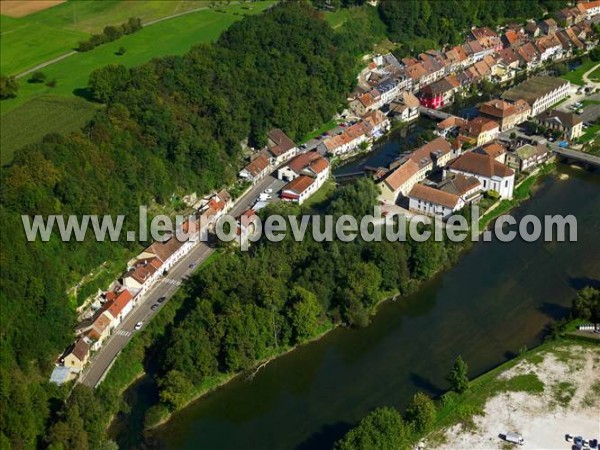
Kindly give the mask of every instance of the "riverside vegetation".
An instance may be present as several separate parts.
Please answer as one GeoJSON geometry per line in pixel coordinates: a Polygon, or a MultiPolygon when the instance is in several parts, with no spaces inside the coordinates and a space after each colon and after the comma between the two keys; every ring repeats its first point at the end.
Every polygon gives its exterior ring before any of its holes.
{"type": "Polygon", "coordinates": [[[92,77],[91,89],[94,96],[109,102],[82,131],[67,136],[51,135],[19,152],[10,166],[2,168],[0,217],[3,227],[0,264],[2,274],[1,299],[2,334],[0,380],[2,402],[19,408],[1,408],[1,438],[3,447],[24,448],[54,444],[67,448],[86,448],[103,442],[109,414],[96,415],[88,420],[92,407],[69,414],[62,409],[69,388],[58,388],[47,383],[53,360],[71,340],[76,315],[66,296],[67,289],[101,263],[122,256],[122,252],[140,249],[143,243],[119,242],[62,242],[55,234],[48,243],[25,241],[20,214],[126,214],[125,228],[135,229],[138,204],[169,203],[173,192],[207,192],[232,182],[243,158],[240,143],[248,138],[255,147],[264,144],[266,130],[278,126],[297,139],[332,117],[352,87],[358,69],[357,58],[373,43],[368,22],[334,31],[308,4],[285,4],[259,16],[248,17],[232,26],[216,43],[196,46],[184,56],[162,58],[132,69],[109,65],[92,77]],[[57,423],[62,433],[47,432],[57,423]]]}
{"type": "MultiPolygon", "coordinates": [[[[389,407],[378,408],[364,418],[340,440],[335,445],[335,450],[351,450],[408,449],[426,436],[430,436],[435,432],[459,423],[468,428],[473,426],[473,416],[482,414],[486,401],[498,393],[509,391],[533,393],[544,392],[544,385],[534,372],[518,375],[509,379],[503,379],[499,376],[523,360],[535,363],[540,361],[541,355],[570,343],[572,338],[567,332],[570,327],[565,326],[566,321],[551,324],[547,332],[547,341],[533,350],[522,349],[519,356],[469,382],[467,378],[467,365],[459,356],[448,378],[450,390],[435,401],[421,393],[417,393],[409,405],[403,417],[397,409],[389,407]]],[[[595,322],[600,321],[600,290],[589,286],[580,290],[572,302],[571,319],[578,319],[595,322]]],[[[597,341],[588,342],[576,336],[576,345],[597,346],[597,341]]],[[[564,393],[559,391],[555,394],[559,402],[564,393]]],[[[569,383],[558,383],[559,387],[569,383]]]]}
{"type": "MultiPolygon", "coordinates": [[[[296,140],[330,120],[354,85],[359,56],[385,35],[380,23],[358,19],[332,30],[320,13],[305,3],[286,3],[232,25],[214,44],[198,45],[182,56],[164,57],[131,69],[116,65],[100,69],[91,76],[90,91],[94,98],[107,104],[81,131],[65,136],[53,134],[19,151],[11,165],[0,169],[1,273],[0,397],[6,406],[0,413],[1,448],[112,448],[104,433],[111,415],[119,409],[119,391],[107,389],[93,392],[82,386],[59,388],[47,382],[53,360],[71,340],[75,314],[65,292],[100,263],[139,249],[145,243],[115,242],[61,242],[55,234],[48,243],[25,241],[20,214],[126,214],[125,228],[134,228],[139,204],[168,204],[174,193],[207,192],[232,182],[242,159],[241,142],[263,146],[267,129],[279,126],[296,140]]],[[[309,338],[322,327],[341,322],[364,325],[377,302],[389,294],[409,292],[416,284],[455,259],[461,247],[445,243],[401,244],[356,242],[351,244],[283,241],[279,246],[260,242],[249,255],[226,254],[192,280],[178,310],[162,319],[173,322],[167,330],[156,329],[165,338],[166,351],[154,348],[160,364],[156,374],[163,409],[177,408],[195,387],[209,377],[247,369],[258,360],[309,338]],[[208,347],[193,356],[185,341],[192,329],[208,347]],[[181,361],[175,361],[173,347],[182,352],[181,361]],[[230,271],[236,271],[237,286],[231,284],[230,271]]],[[[362,183],[338,191],[328,211],[370,211],[374,197],[374,185],[362,183]]],[[[135,348],[141,362],[151,341],[135,348]]],[[[457,28],[467,19],[451,20],[457,28]]],[[[390,17],[385,22],[392,33],[394,29],[390,17]]]]}

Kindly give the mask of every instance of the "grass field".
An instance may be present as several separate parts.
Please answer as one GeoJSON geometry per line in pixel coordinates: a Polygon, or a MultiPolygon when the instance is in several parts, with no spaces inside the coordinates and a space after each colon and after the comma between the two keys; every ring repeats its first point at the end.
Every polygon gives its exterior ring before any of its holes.
{"type": "Polygon", "coordinates": [[[25,145],[39,141],[45,134],[59,130],[63,133],[77,130],[88,120],[92,117],[94,113],[101,106],[76,97],[68,98],[49,95],[39,97],[16,109],[11,113],[2,118],[0,141],[0,163],[3,165],[11,161],[15,151],[25,145]]]}
{"type": "MultiPolygon", "coordinates": [[[[591,60],[584,63],[575,70],[568,73],[562,76],[562,78],[566,79],[572,83],[582,86],[584,83],[582,78],[585,73],[600,63],[591,60]]],[[[596,75],[597,70],[591,74],[592,76],[596,75]]]]}
{"type": "Polygon", "coordinates": [[[244,14],[257,14],[272,5],[275,1],[265,1],[244,5],[233,4],[221,7],[225,12],[203,10],[160,22],[144,28],[135,34],[125,36],[117,41],[100,46],[86,53],[81,53],[49,66],[43,70],[49,80],[56,80],[56,85],[53,89],[43,84],[31,84],[24,79],[19,81],[20,89],[15,99],[5,100],[0,103],[2,144],[2,164],[11,160],[14,150],[27,143],[32,142],[31,138],[26,132],[15,132],[17,124],[36,124],[43,133],[68,131],[81,126],[88,120],[90,115],[80,113],[81,102],[77,108],[69,107],[61,110],[61,118],[47,122],[40,128],[38,121],[41,113],[47,103],[38,101],[41,96],[63,97],[71,101],[69,105],[77,99],[76,94],[84,91],[87,85],[89,74],[94,70],[112,63],[121,64],[130,67],[138,65],[160,56],[183,54],[194,44],[213,41],[234,22],[242,19],[244,14]],[[128,51],[122,57],[115,54],[120,47],[124,47],[128,51]],[[10,137],[5,139],[5,128],[10,137]]]}
{"type": "Polygon", "coordinates": [[[4,74],[14,75],[49,60],[57,57],[74,49],[80,40],[84,40],[92,33],[100,32],[106,25],[117,25],[126,21],[130,17],[140,17],[144,23],[189,10],[208,6],[210,2],[206,0],[180,0],[166,1],[144,0],[128,1],[116,0],[84,1],[70,1],[24,17],[16,18],[1,15],[2,38],[0,42],[1,58],[0,71],[4,74]]]}
{"type": "Polygon", "coordinates": [[[600,66],[594,70],[589,76],[590,80],[594,82],[600,83],[600,66]]]}

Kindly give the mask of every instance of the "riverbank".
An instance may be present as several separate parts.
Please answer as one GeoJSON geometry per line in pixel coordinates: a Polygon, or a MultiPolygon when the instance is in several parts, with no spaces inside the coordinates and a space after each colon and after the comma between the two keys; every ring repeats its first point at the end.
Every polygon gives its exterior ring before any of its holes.
{"type": "Polygon", "coordinates": [[[600,399],[600,382],[595,375],[600,368],[600,347],[593,343],[565,338],[554,341],[545,342],[471,381],[469,391],[461,395],[451,393],[443,395],[435,429],[425,439],[427,448],[453,449],[460,448],[503,448],[506,444],[499,436],[510,431],[520,433],[525,440],[524,449],[549,448],[569,448],[570,444],[565,441],[565,434],[582,435],[589,439],[598,437],[596,404],[600,399]]]}
{"type": "MultiPolygon", "coordinates": [[[[338,327],[329,321],[324,323],[319,333],[308,341],[292,347],[281,347],[269,355],[256,362],[253,369],[248,372],[225,374],[221,374],[207,378],[201,385],[195,387],[180,403],[176,409],[170,410],[160,402],[153,405],[145,412],[144,430],[154,430],[170,421],[174,414],[186,408],[191,404],[237,379],[240,380],[249,374],[256,373],[257,369],[261,370],[274,360],[290,353],[322,338],[338,327]]],[[[393,292],[381,298],[370,314],[375,315],[382,305],[388,301],[398,299],[398,293],[393,292]]],[[[538,172],[530,176],[527,180],[531,180],[531,185],[540,178],[542,174],[538,172]]],[[[131,386],[141,376],[139,372],[131,373],[131,386]]],[[[447,266],[439,268],[435,275],[452,267],[447,266]]],[[[155,335],[162,335],[165,331],[150,331],[155,335]]],[[[143,353],[138,353],[137,357],[141,364],[143,353]]],[[[131,367],[131,358],[125,358],[129,362],[124,366],[131,367]]],[[[164,327],[169,326],[171,322],[164,322],[164,327]]],[[[418,285],[412,286],[415,291],[419,289],[418,285]]],[[[462,250],[458,257],[459,260],[463,255],[462,250]]],[[[513,204],[517,207],[521,202],[513,204]]]]}
{"type": "Polygon", "coordinates": [[[533,193],[536,184],[542,177],[556,172],[556,164],[551,162],[537,168],[518,183],[515,187],[512,200],[501,199],[496,202],[487,209],[480,218],[479,226],[482,233],[492,221],[504,214],[517,207],[524,201],[529,199],[533,193]]]}

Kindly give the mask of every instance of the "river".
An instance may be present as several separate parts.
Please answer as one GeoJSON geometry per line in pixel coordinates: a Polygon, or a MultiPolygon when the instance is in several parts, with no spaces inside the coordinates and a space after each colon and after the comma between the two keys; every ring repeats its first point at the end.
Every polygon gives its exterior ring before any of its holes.
{"type": "MultiPolygon", "coordinates": [[[[600,281],[600,176],[560,165],[558,173],[569,175],[565,181],[549,175],[540,183],[534,197],[512,213],[518,218],[526,214],[574,214],[578,220],[578,241],[574,243],[515,242],[509,243],[492,242],[475,244],[454,267],[426,283],[412,296],[383,304],[369,326],[363,329],[336,329],[318,341],[308,344],[271,362],[250,381],[240,377],[175,414],[170,422],[146,435],[143,443],[127,444],[128,448],[201,449],[326,449],[373,408],[387,404],[402,409],[418,389],[437,396],[448,387],[444,378],[458,353],[468,362],[472,378],[511,358],[524,346],[532,347],[542,341],[545,327],[553,320],[567,316],[571,300],[578,288],[600,281]]],[[[134,441],[129,431],[120,434],[120,444],[134,441]]],[[[143,391],[143,382],[128,394],[129,400],[137,398],[136,389],[143,391]]],[[[139,414],[142,407],[134,403],[134,412],[139,414]]]]}

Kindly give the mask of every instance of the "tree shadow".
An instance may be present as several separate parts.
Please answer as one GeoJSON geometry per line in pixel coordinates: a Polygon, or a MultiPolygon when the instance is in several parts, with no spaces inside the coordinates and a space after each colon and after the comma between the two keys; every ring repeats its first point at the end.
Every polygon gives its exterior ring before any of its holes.
{"type": "Polygon", "coordinates": [[[435,397],[440,395],[446,391],[435,384],[429,379],[425,377],[414,372],[411,372],[410,377],[411,382],[416,386],[418,391],[423,391],[435,397]]]}
{"type": "Polygon", "coordinates": [[[318,431],[314,433],[306,440],[295,447],[296,450],[332,449],[336,441],[340,440],[352,427],[350,423],[340,421],[332,424],[326,424],[318,431]]]}
{"type": "Polygon", "coordinates": [[[573,277],[569,279],[569,285],[573,288],[577,290],[583,289],[588,286],[598,289],[600,289],[600,279],[591,278],[587,277],[573,277]]]}
{"type": "Polygon", "coordinates": [[[554,320],[559,320],[564,318],[568,316],[570,312],[570,308],[562,305],[548,302],[543,302],[537,309],[548,317],[554,320]]]}
{"type": "Polygon", "coordinates": [[[92,92],[88,89],[90,88],[77,88],[72,91],[72,92],[75,96],[83,98],[86,100],[90,101],[94,101],[92,94],[92,92]]]}

